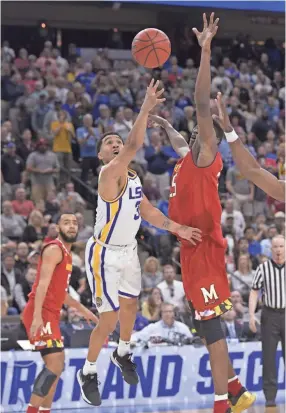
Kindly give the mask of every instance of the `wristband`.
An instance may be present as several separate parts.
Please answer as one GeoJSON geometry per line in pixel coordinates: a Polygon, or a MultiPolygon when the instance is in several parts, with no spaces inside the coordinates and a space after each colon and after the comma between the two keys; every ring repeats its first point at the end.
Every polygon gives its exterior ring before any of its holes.
{"type": "Polygon", "coordinates": [[[225,132],[225,135],[227,142],[231,143],[236,141],[239,137],[238,136],[234,130],[230,131],[232,132],[225,132]]]}

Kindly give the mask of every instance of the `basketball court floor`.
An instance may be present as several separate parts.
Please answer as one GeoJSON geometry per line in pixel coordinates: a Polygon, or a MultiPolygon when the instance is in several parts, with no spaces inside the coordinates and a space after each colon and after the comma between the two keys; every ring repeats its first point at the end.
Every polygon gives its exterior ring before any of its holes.
{"type": "MultiPolygon", "coordinates": [[[[140,407],[141,406],[135,407],[129,408],[131,407],[122,407],[106,408],[102,407],[98,408],[94,407],[94,408],[90,407],[70,410],[55,410],[54,413],[88,413],[92,412],[103,413],[163,413],[161,412],[168,413],[211,413],[214,411],[211,409],[193,409],[189,410],[185,409],[182,410],[174,409],[165,410],[164,407],[160,408],[140,407]]],[[[249,413],[285,413],[285,405],[280,405],[274,408],[268,408],[266,409],[264,405],[255,405],[248,410],[249,413]]]]}

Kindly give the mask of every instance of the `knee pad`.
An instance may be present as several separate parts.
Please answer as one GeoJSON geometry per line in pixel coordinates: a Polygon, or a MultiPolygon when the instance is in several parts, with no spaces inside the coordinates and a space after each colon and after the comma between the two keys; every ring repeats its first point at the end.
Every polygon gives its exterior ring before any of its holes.
{"type": "Polygon", "coordinates": [[[220,317],[217,317],[212,319],[203,321],[200,322],[201,326],[201,333],[204,338],[205,338],[207,346],[208,345],[210,345],[224,338],[225,338],[225,336],[222,327],[220,317]]]}
{"type": "Polygon", "coordinates": [[[48,394],[57,377],[58,376],[45,367],[44,368],[37,377],[35,381],[32,393],[40,397],[46,397],[48,394]]]}

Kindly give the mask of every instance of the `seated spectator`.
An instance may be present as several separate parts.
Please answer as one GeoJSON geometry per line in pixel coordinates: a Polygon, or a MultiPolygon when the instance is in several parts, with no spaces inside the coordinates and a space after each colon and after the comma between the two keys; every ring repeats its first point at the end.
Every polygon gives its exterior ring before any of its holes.
{"type": "Polygon", "coordinates": [[[48,192],[47,197],[45,204],[45,209],[44,214],[47,215],[51,216],[53,218],[59,211],[60,207],[60,203],[58,199],[57,200],[56,191],[54,190],[52,190],[48,192]]]}
{"type": "Polygon", "coordinates": [[[119,107],[132,106],[134,102],[133,99],[132,94],[128,86],[128,77],[122,76],[117,76],[116,73],[112,72],[109,77],[113,90],[111,90],[110,97],[110,104],[111,108],[117,110],[119,107]]]}
{"type": "Polygon", "coordinates": [[[153,288],[147,300],[143,302],[142,307],[142,315],[150,322],[154,322],[160,320],[161,314],[161,306],[163,302],[161,290],[157,287],[153,288]]]}
{"type": "Polygon", "coordinates": [[[252,227],[246,227],[244,231],[244,235],[248,242],[248,251],[250,255],[255,257],[260,254],[261,254],[261,249],[260,242],[258,242],[256,238],[257,234],[252,227]]]}
{"type": "Polygon", "coordinates": [[[80,156],[82,160],[81,165],[82,171],[81,176],[82,182],[87,182],[88,178],[89,171],[91,170],[94,176],[97,176],[97,169],[99,166],[99,160],[97,156],[97,143],[100,136],[99,129],[92,126],[93,124],[93,120],[92,115],[86,114],[83,118],[83,127],[81,127],[76,130],[76,137],[80,147],[80,156]]]}
{"type": "Polygon", "coordinates": [[[160,193],[158,189],[156,184],[149,173],[147,173],[144,178],[143,189],[143,191],[146,196],[150,202],[154,205],[156,205],[158,200],[160,199],[160,193]]]}
{"type": "Polygon", "coordinates": [[[171,157],[165,153],[165,148],[162,144],[162,140],[158,132],[154,131],[151,135],[150,139],[151,145],[146,148],[145,153],[145,158],[147,162],[147,169],[151,178],[156,184],[159,190],[161,197],[163,197],[165,189],[170,186],[170,177],[168,172],[169,166],[168,162],[171,157]]]}
{"type": "Polygon", "coordinates": [[[6,152],[3,156],[2,159],[1,169],[4,177],[4,181],[12,185],[19,185],[22,181],[22,173],[24,170],[24,163],[22,159],[16,154],[16,147],[15,143],[11,142],[6,145],[6,152]]]}
{"type": "Polygon", "coordinates": [[[9,314],[8,297],[5,289],[1,284],[1,317],[3,317],[9,314]]]}
{"type": "Polygon", "coordinates": [[[184,300],[185,294],[182,281],[176,281],[176,274],[173,265],[168,264],[163,267],[163,271],[164,281],[158,284],[157,287],[161,290],[163,301],[171,304],[180,311],[185,312],[185,305],[184,300]]]}
{"type": "Polygon", "coordinates": [[[72,182],[68,182],[65,186],[65,190],[64,188],[58,195],[57,198],[60,203],[64,202],[62,201],[67,201],[69,205],[72,209],[75,213],[77,204],[81,204],[84,206],[86,205],[85,202],[78,192],[77,193],[74,189],[74,185],[72,182]]]}
{"type": "Polygon", "coordinates": [[[117,110],[115,117],[115,121],[113,125],[113,129],[115,133],[119,134],[123,140],[125,142],[132,128],[133,124],[133,113],[132,109],[128,108],[122,108],[122,107],[117,110]]]}
{"type": "Polygon", "coordinates": [[[253,213],[253,204],[252,202],[254,198],[254,185],[243,177],[237,168],[235,166],[228,169],[226,177],[226,187],[229,192],[234,198],[234,208],[242,212],[245,217],[249,220],[253,213]]]}
{"type": "Polygon", "coordinates": [[[67,180],[70,172],[72,159],[72,149],[71,142],[75,135],[74,127],[72,123],[68,121],[66,111],[61,110],[58,116],[58,120],[51,122],[51,131],[53,135],[53,150],[56,154],[61,168],[65,168],[65,171],[60,170],[60,182],[64,184],[67,180]]]}
{"type": "Polygon", "coordinates": [[[99,116],[96,120],[96,124],[99,130],[100,134],[103,134],[108,131],[113,130],[114,120],[111,116],[111,113],[109,107],[105,104],[100,104],[99,107],[99,116]]]}
{"type": "Polygon", "coordinates": [[[143,296],[148,296],[152,291],[163,279],[163,275],[161,271],[159,269],[159,262],[157,258],[153,257],[148,257],[150,258],[147,258],[144,264],[144,271],[142,277],[142,290],[143,296]]]}
{"type": "Polygon", "coordinates": [[[93,227],[89,225],[85,225],[83,215],[80,213],[76,213],[76,215],[78,223],[78,230],[77,243],[80,242],[86,243],[88,240],[93,234],[93,227]]]}
{"type": "Polygon", "coordinates": [[[233,290],[239,291],[242,296],[245,303],[247,304],[250,291],[255,273],[252,269],[252,264],[249,255],[241,255],[238,259],[238,269],[234,273],[231,279],[232,287],[233,290]]]}
{"type": "Polygon", "coordinates": [[[168,303],[162,303],[162,319],[156,323],[152,323],[147,326],[140,331],[132,334],[131,338],[131,342],[137,342],[141,341],[146,342],[153,341],[159,343],[165,341],[176,341],[178,335],[182,336],[187,339],[191,339],[193,337],[188,327],[184,324],[178,321],[175,321],[175,309],[173,305],[168,303]]]}
{"type": "Polygon", "coordinates": [[[227,199],[225,203],[225,207],[223,210],[221,218],[221,224],[224,225],[226,224],[226,219],[230,216],[234,217],[233,218],[233,225],[237,239],[241,238],[243,236],[243,232],[245,228],[245,221],[244,217],[240,211],[234,209],[234,204],[233,199],[227,199]]]}
{"type": "Polygon", "coordinates": [[[13,194],[12,188],[11,184],[8,183],[4,181],[4,179],[2,171],[1,172],[1,198],[2,202],[9,201],[11,201],[13,194]]]}
{"type": "Polygon", "coordinates": [[[36,248],[40,245],[45,236],[47,232],[47,228],[44,225],[44,221],[43,216],[41,212],[37,210],[35,210],[30,214],[28,224],[24,231],[22,239],[23,239],[23,241],[28,243],[31,247],[36,248]]]}
{"type": "MultiPolygon", "coordinates": [[[[14,299],[15,297],[14,293],[15,291],[15,285],[20,282],[21,276],[21,272],[15,268],[15,260],[13,254],[6,254],[3,258],[2,266],[1,271],[1,284],[4,288],[6,292],[7,296],[8,306],[11,307],[16,308],[16,304],[14,299]]],[[[16,311],[12,310],[16,314],[18,313],[17,309],[16,311]]]]}
{"type": "Polygon", "coordinates": [[[24,188],[18,188],[15,193],[15,197],[16,199],[12,201],[12,206],[15,213],[21,216],[26,219],[28,218],[28,217],[35,207],[32,201],[26,199],[27,196],[26,191],[24,188]]]}
{"type": "Polygon", "coordinates": [[[50,223],[48,227],[46,236],[43,241],[43,245],[44,245],[56,239],[58,236],[57,224],[55,223],[50,223]]]}
{"type": "Polygon", "coordinates": [[[236,318],[236,312],[233,310],[229,310],[229,311],[223,314],[222,317],[222,326],[224,330],[226,338],[235,339],[240,339],[242,336],[243,330],[243,326],[236,318]]]}
{"type": "Polygon", "coordinates": [[[37,273],[37,270],[33,268],[28,268],[28,269],[25,274],[21,276],[21,278],[17,284],[16,282],[15,289],[15,302],[20,313],[23,311],[28,301],[28,297],[32,289],[32,287],[35,281],[37,273]]]}
{"type": "Polygon", "coordinates": [[[15,258],[15,268],[21,271],[22,275],[27,269],[29,264],[28,261],[29,249],[27,243],[23,242],[20,242],[17,246],[17,248],[15,258]]]}
{"type": "Polygon", "coordinates": [[[47,143],[45,139],[38,139],[36,151],[32,152],[28,157],[26,166],[31,178],[32,194],[32,198],[35,203],[41,200],[46,200],[48,193],[55,188],[54,179],[54,175],[59,172],[59,163],[56,154],[48,150],[47,143]]]}
{"type": "Polygon", "coordinates": [[[268,228],[267,233],[267,238],[263,239],[260,243],[261,249],[261,254],[269,258],[272,258],[272,253],[271,248],[272,240],[278,233],[277,229],[275,225],[272,225],[268,228]]]}
{"type": "Polygon", "coordinates": [[[1,223],[3,231],[3,235],[12,240],[19,240],[22,236],[24,230],[26,226],[26,222],[25,221],[21,216],[14,213],[12,203],[9,201],[5,201],[2,206],[3,210],[3,212],[1,216],[1,223]]]}
{"type": "MultiPolygon", "coordinates": [[[[84,320],[79,312],[75,308],[69,307],[67,310],[68,317],[66,323],[62,322],[60,324],[61,332],[63,336],[64,340],[64,344],[66,348],[72,347],[71,346],[71,338],[73,334],[77,331],[81,331],[87,329],[91,331],[92,327],[84,320]]],[[[88,345],[88,342],[85,344],[88,345]]]]}
{"type": "Polygon", "coordinates": [[[24,72],[28,70],[29,66],[28,53],[26,49],[24,48],[22,48],[19,50],[19,54],[17,58],[16,58],[14,62],[15,66],[20,72],[24,72]]]}
{"type": "Polygon", "coordinates": [[[33,250],[28,256],[28,257],[29,268],[33,268],[37,270],[40,257],[40,251],[38,250],[33,250]]]}
{"type": "Polygon", "coordinates": [[[30,129],[25,129],[23,133],[22,134],[20,142],[17,144],[17,148],[16,152],[19,157],[26,163],[27,160],[29,155],[33,152],[34,148],[34,144],[32,142],[32,134],[30,129]]]}
{"type": "Polygon", "coordinates": [[[245,322],[249,322],[249,314],[248,303],[244,303],[240,292],[235,290],[231,292],[231,299],[233,306],[234,311],[236,312],[237,319],[242,320],[243,324],[245,322]]]}

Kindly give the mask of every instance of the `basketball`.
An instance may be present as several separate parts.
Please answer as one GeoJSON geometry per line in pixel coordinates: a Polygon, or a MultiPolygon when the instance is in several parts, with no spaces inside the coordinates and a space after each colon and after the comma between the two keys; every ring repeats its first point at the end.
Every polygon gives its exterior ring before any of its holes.
{"type": "Polygon", "coordinates": [[[132,45],[132,55],[136,62],[142,66],[150,69],[162,66],[166,62],[170,55],[171,51],[171,45],[170,41],[168,37],[165,33],[160,30],[153,28],[149,28],[141,31],[137,34],[133,40],[132,45]]]}

